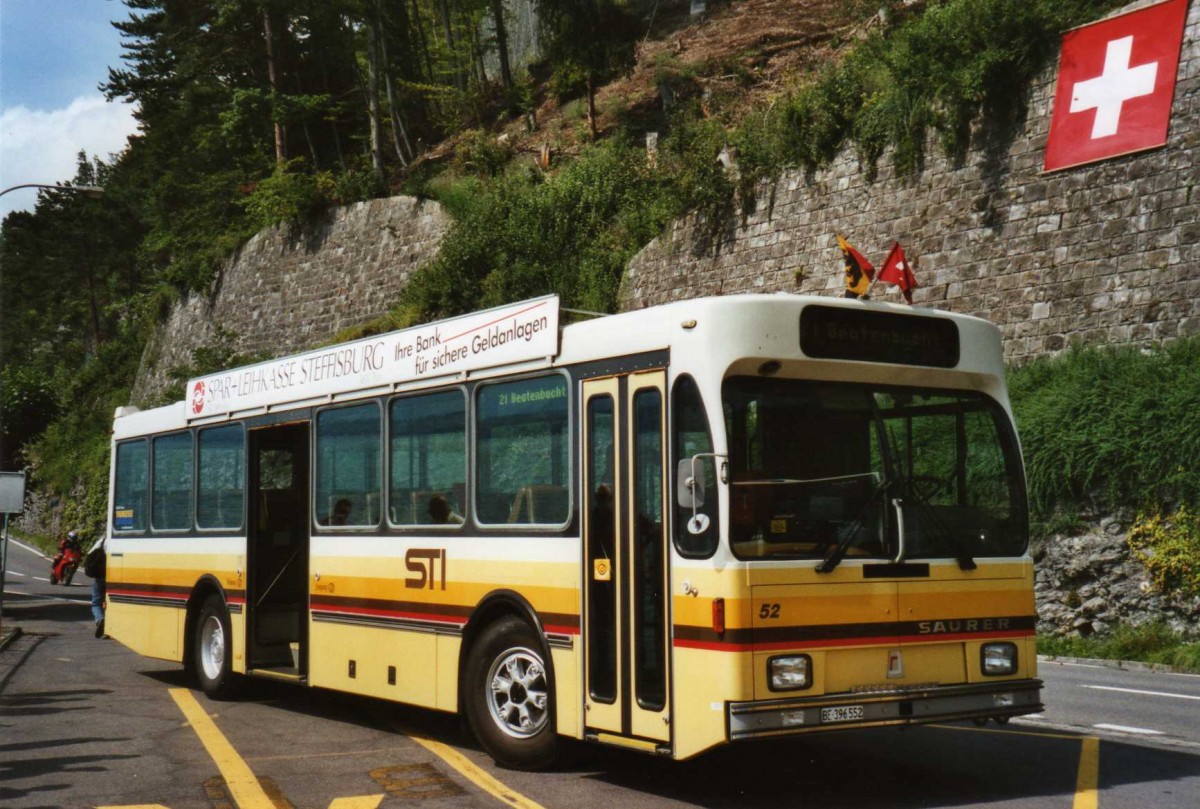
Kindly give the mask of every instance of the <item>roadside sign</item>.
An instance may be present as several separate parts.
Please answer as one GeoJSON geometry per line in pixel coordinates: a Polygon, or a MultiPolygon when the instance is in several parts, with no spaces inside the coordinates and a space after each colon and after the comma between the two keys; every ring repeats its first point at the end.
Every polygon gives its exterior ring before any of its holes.
{"type": "Polygon", "coordinates": [[[0,472],[0,514],[15,514],[23,512],[23,506],[26,477],[24,472],[0,472]]]}

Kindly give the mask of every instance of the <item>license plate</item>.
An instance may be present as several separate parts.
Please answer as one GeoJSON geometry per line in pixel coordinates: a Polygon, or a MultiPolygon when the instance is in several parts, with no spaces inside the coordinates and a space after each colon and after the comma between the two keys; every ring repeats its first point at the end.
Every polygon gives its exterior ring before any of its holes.
{"type": "Polygon", "coordinates": [[[852,706],[845,706],[826,708],[821,709],[820,719],[822,723],[834,723],[861,720],[864,718],[864,710],[862,705],[854,705],[852,706]]]}

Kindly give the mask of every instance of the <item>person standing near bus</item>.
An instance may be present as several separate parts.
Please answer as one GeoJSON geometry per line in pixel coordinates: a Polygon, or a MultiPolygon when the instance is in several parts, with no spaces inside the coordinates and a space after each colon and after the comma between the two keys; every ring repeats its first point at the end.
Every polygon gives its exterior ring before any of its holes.
{"type": "Polygon", "coordinates": [[[104,637],[106,584],[106,558],[105,541],[103,537],[88,553],[84,561],[84,573],[92,579],[92,588],[91,607],[95,624],[95,631],[94,636],[99,639],[104,637]]]}

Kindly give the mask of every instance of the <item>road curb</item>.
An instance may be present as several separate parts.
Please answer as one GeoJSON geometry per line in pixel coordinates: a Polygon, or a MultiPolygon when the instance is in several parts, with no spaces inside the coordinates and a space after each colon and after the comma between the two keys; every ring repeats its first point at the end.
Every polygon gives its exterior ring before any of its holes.
{"type": "Polygon", "coordinates": [[[14,641],[21,636],[22,630],[20,626],[15,626],[9,629],[6,629],[0,637],[0,652],[2,652],[14,641]]]}
{"type": "Polygon", "coordinates": [[[1161,664],[1144,663],[1142,662],[1070,657],[1064,656],[1038,655],[1038,662],[1089,665],[1133,671],[1195,675],[1200,676],[1200,670],[1161,664]]]}

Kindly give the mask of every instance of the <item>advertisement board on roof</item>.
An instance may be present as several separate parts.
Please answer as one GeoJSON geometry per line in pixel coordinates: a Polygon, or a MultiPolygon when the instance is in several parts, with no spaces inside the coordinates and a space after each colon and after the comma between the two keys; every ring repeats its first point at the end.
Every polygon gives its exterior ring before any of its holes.
{"type": "Polygon", "coordinates": [[[189,419],[246,411],[294,401],[303,401],[339,393],[465,373],[479,369],[549,358],[558,353],[559,298],[551,295],[265,362],[195,378],[188,382],[185,409],[189,419]]]}

